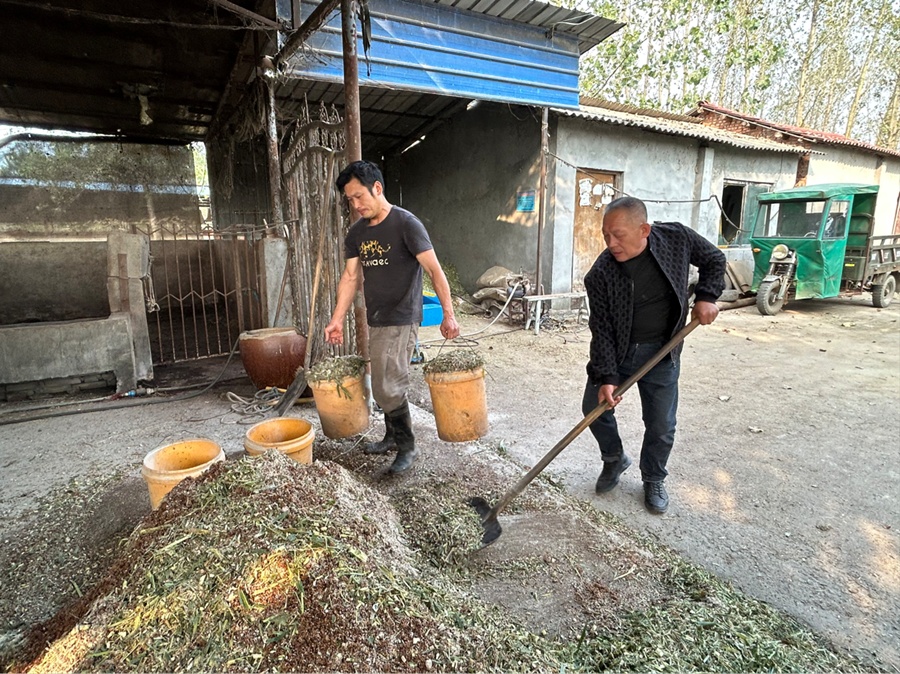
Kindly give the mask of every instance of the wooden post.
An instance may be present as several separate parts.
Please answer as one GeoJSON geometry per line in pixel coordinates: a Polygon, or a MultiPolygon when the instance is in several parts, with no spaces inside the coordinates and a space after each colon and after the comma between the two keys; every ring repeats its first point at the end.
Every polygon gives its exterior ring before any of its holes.
{"type": "MultiPolygon", "coordinates": [[[[268,174],[270,186],[270,205],[273,222],[280,224],[284,221],[282,202],[281,165],[278,138],[275,99],[275,83],[274,79],[275,71],[270,69],[262,70],[267,93],[266,109],[267,117],[266,133],[267,141],[268,174]]],[[[269,231],[268,236],[277,236],[277,231],[273,229],[269,231]]]]}
{"type": "Polygon", "coordinates": [[[359,87],[358,74],[358,59],[356,17],[356,5],[354,0],[341,0],[342,35],[343,55],[343,77],[345,104],[346,147],[346,156],[348,163],[362,159],[361,141],[359,87]]]}
{"type": "MultiPolygon", "coordinates": [[[[543,294],[542,287],[542,256],[543,234],[545,219],[547,195],[546,176],[547,171],[546,160],[549,148],[548,143],[549,136],[548,127],[548,107],[542,107],[540,163],[539,205],[538,218],[536,274],[534,294],[543,294]]],[[[536,320],[540,319],[539,315],[536,320]]]]}
{"type": "MultiPolygon", "coordinates": [[[[341,6],[345,111],[346,144],[345,149],[347,163],[362,160],[359,87],[358,74],[358,58],[355,2],[351,0],[341,0],[341,6]]],[[[368,330],[364,297],[360,286],[357,290],[354,306],[354,315],[356,331],[356,347],[358,355],[368,361],[369,356],[368,343],[368,330]]]]}

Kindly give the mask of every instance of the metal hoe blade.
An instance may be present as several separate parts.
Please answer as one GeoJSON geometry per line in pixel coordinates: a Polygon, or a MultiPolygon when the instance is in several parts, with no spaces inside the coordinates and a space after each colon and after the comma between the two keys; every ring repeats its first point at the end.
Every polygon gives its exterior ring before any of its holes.
{"type": "Polygon", "coordinates": [[[489,545],[495,541],[502,534],[502,529],[497,519],[497,514],[492,512],[490,504],[484,499],[480,497],[472,497],[467,503],[474,508],[482,519],[482,525],[484,532],[482,539],[482,547],[489,545]]]}

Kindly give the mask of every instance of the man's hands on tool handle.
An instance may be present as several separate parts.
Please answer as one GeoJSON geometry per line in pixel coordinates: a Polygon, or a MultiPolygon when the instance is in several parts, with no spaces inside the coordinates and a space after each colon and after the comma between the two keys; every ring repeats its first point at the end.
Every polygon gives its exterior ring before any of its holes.
{"type": "MultiPolygon", "coordinates": [[[[715,302],[701,301],[696,301],[692,311],[692,319],[698,319],[701,325],[707,325],[712,323],[716,318],[719,312],[718,307],[715,302]]],[[[623,396],[613,397],[613,394],[618,387],[615,385],[607,384],[600,387],[598,398],[598,404],[602,404],[606,403],[610,408],[614,408],[621,400],[623,396]]]]}

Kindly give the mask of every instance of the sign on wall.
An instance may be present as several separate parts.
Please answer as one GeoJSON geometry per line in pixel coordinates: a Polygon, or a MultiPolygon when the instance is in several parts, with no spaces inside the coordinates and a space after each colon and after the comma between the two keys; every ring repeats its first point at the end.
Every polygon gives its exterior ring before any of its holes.
{"type": "Polygon", "coordinates": [[[535,190],[521,190],[517,193],[516,210],[520,212],[533,212],[535,209],[535,190]]]}

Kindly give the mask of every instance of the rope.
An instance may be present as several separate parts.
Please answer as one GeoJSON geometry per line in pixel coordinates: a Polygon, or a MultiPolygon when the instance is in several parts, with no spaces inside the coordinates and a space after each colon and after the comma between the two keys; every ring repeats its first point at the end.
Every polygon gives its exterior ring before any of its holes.
{"type": "MultiPolygon", "coordinates": [[[[231,402],[231,411],[245,418],[240,423],[251,423],[257,420],[263,420],[280,401],[286,390],[275,387],[267,387],[256,392],[252,398],[246,398],[229,391],[226,395],[227,400],[231,402]]],[[[311,402],[312,398],[301,398],[296,402],[311,402]]]]}

